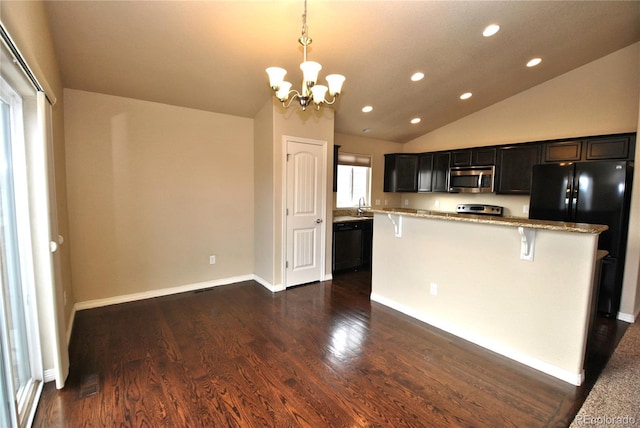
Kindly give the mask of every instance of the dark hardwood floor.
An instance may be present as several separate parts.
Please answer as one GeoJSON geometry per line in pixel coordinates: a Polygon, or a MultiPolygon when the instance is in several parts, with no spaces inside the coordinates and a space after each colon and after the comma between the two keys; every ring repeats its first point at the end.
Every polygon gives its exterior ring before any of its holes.
{"type": "Polygon", "coordinates": [[[253,282],[77,312],[71,343],[71,371],[65,389],[58,391],[52,382],[46,385],[33,423],[35,427],[431,427],[568,427],[627,325],[609,319],[598,319],[587,364],[587,380],[582,387],[575,387],[483,349],[370,301],[370,273],[341,274],[332,281],[307,285],[274,294],[253,282]]]}

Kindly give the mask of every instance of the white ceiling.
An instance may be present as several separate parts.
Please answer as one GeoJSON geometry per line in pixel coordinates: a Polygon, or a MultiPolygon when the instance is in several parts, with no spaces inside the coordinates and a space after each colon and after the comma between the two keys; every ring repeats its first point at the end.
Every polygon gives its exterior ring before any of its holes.
{"type": "MultiPolygon", "coordinates": [[[[308,0],[308,28],[313,41],[308,58],[322,63],[321,79],[329,73],[343,74],[347,77],[341,97],[336,105],[336,132],[399,142],[405,142],[640,40],[640,1],[348,1],[308,0]],[[480,34],[489,23],[499,23],[502,31],[489,39],[480,34]],[[425,72],[425,79],[416,83],[408,79],[415,70],[425,72]],[[524,66],[534,55],[544,59],[535,69],[524,66]],[[462,102],[457,96],[470,90],[473,98],[462,102]],[[372,113],[361,113],[363,105],[375,106],[372,113]],[[418,115],[423,121],[413,126],[408,121],[418,115]]],[[[252,118],[271,96],[264,68],[275,65],[287,68],[291,81],[299,82],[302,50],[296,39],[300,36],[303,1],[46,1],[64,87],[139,99],[252,118]]]]}

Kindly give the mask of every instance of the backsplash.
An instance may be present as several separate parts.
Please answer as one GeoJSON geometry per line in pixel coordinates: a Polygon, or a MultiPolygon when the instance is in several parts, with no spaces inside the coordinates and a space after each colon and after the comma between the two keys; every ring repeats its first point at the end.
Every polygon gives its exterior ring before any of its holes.
{"type": "Polygon", "coordinates": [[[420,209],[445,212],[455,212],[457,205],[463,203],[488,204],[500,206],[504,207],[504,216],[509,217],[513,217],[528,218],[529,195],[523,195],[475,194],[443,193],[427,193],[423,194],[411,193],[401,194],[401,208],[407,208],[420,209]]]}

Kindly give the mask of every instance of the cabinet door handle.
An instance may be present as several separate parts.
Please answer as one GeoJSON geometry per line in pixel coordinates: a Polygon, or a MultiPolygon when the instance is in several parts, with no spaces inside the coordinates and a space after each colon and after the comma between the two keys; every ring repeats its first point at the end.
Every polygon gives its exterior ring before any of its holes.
{"type": "Polygon", "coordinates": [[[324,221],[321,219],[316,219],[315,223],[316,222],[318,224],[322,223],[324,221]]]}

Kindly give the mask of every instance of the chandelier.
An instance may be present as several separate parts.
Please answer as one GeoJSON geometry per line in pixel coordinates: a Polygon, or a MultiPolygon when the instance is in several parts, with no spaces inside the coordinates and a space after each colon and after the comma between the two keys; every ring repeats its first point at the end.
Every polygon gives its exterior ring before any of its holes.
{"type": "Polygon", "coordinates": [[[303,111],[310,105],[314,105],[318,111],[322,104],[334,104],[340,93],[345,77],[338,74],[331,74],[326,76],[328,86],[316,84],[319,72],[323,67],[317,62],[307,60],[307,47],[312,43],[312,39],[308,35],[308,30],[306,21],[307,11],[307,1],[304,1],[304,12],[302,16],[302,25],[301,36],[298,40],[303,47],[303,61],[300,65],[303,75],[301,91],[291,90],[292,83],[283,80],[288,71],[279,67],[270,67],[266,69],[269,79],[271,88],[275,95],[285,108],[289,107],[296,98],[299,102],[303,111]],[[328,91],[330,99],[324,99],[328,91]]]}

